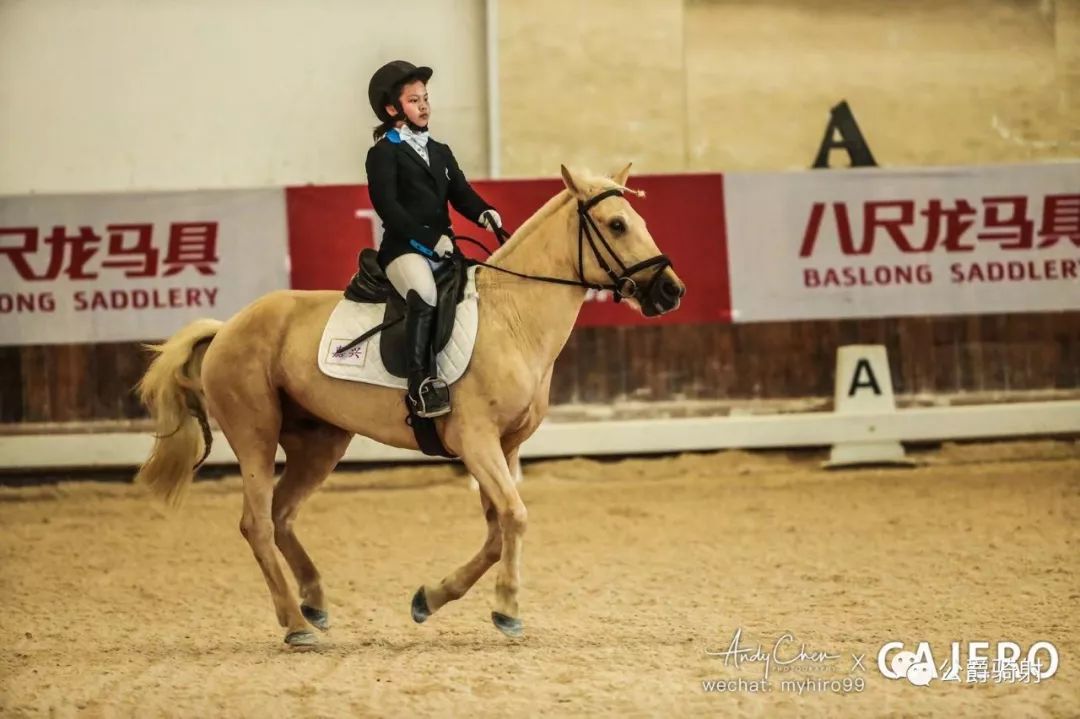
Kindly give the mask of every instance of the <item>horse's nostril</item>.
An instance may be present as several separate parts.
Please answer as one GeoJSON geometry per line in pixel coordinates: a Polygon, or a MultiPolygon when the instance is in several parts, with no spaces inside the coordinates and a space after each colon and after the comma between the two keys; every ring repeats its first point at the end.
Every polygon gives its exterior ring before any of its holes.
{"type": "Polygon", "coordinates": [[[665,280],[662,285],[661,290],[665,297],[672,299],[681,298],[685,290],[674,282],[669,280],[665,280]]]}

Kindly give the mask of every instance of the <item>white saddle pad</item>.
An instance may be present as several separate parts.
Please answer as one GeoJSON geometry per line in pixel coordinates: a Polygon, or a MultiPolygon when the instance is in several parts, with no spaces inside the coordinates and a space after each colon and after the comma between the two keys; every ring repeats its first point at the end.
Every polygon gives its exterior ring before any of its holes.
{"type": "MultiPolygon", "coordinates": [[[[324,330],[320,343],[318,363],[321,371],[330,377],[403,389],[407,389],[407,380],[388,373],[382,361],[380,349],[381,331],[339,357],[335,352],[383,321],[385,305],[342,300],[333,311],[324,330]]],[[[458,305],[451,337],[437,358],[438,376],[451,385],[465,373],[472,355],[478,323],[478,295],[475,288],[475,267],[469,267],[463,301],[458,305]]]]}

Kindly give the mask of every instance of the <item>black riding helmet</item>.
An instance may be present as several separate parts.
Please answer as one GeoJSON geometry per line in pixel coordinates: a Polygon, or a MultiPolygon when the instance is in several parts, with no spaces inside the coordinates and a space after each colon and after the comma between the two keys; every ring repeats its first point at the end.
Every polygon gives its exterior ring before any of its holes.
{"type": "Polygon", "coordinates": [[[391,122],[396,119],[388,114],[385,108],[387,104],[395,106],[401,114],[398,95],[402,86],[418,79],[426,84],[431,78],[433,71],[430,67],[422,66],[418,67],[407,61],[397,60],[385,64],[375,72],[369,83],[368,93],[370,105],[381,122],[391,122]]]}

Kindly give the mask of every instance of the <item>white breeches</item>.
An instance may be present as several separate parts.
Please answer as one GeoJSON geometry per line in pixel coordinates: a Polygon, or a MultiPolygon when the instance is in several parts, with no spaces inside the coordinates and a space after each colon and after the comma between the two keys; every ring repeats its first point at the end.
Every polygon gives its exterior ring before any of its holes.
{"type": "Polygon", "coordinates": [[[402,298],[406,298],[409,291],[415,291],[424,302],[430,306],[435,306],[437,302],[437,295],[436,286],[433,274],[433,268],[439,265],[418,254],[410,252],[401,256],[389,263],[386,269],[386,274],[392,285],[402,298]]]}

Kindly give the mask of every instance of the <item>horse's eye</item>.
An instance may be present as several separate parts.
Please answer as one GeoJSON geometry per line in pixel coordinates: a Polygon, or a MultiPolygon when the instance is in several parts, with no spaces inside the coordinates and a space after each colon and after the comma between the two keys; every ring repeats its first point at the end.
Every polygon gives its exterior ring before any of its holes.
{"type": "Polygon", "coordinates": [[[626,226],[624,221],[619,218],[615,218],[609,222],[609,227],[611,231],[617,234],[623,234],[626,230],[626,226]]]}

